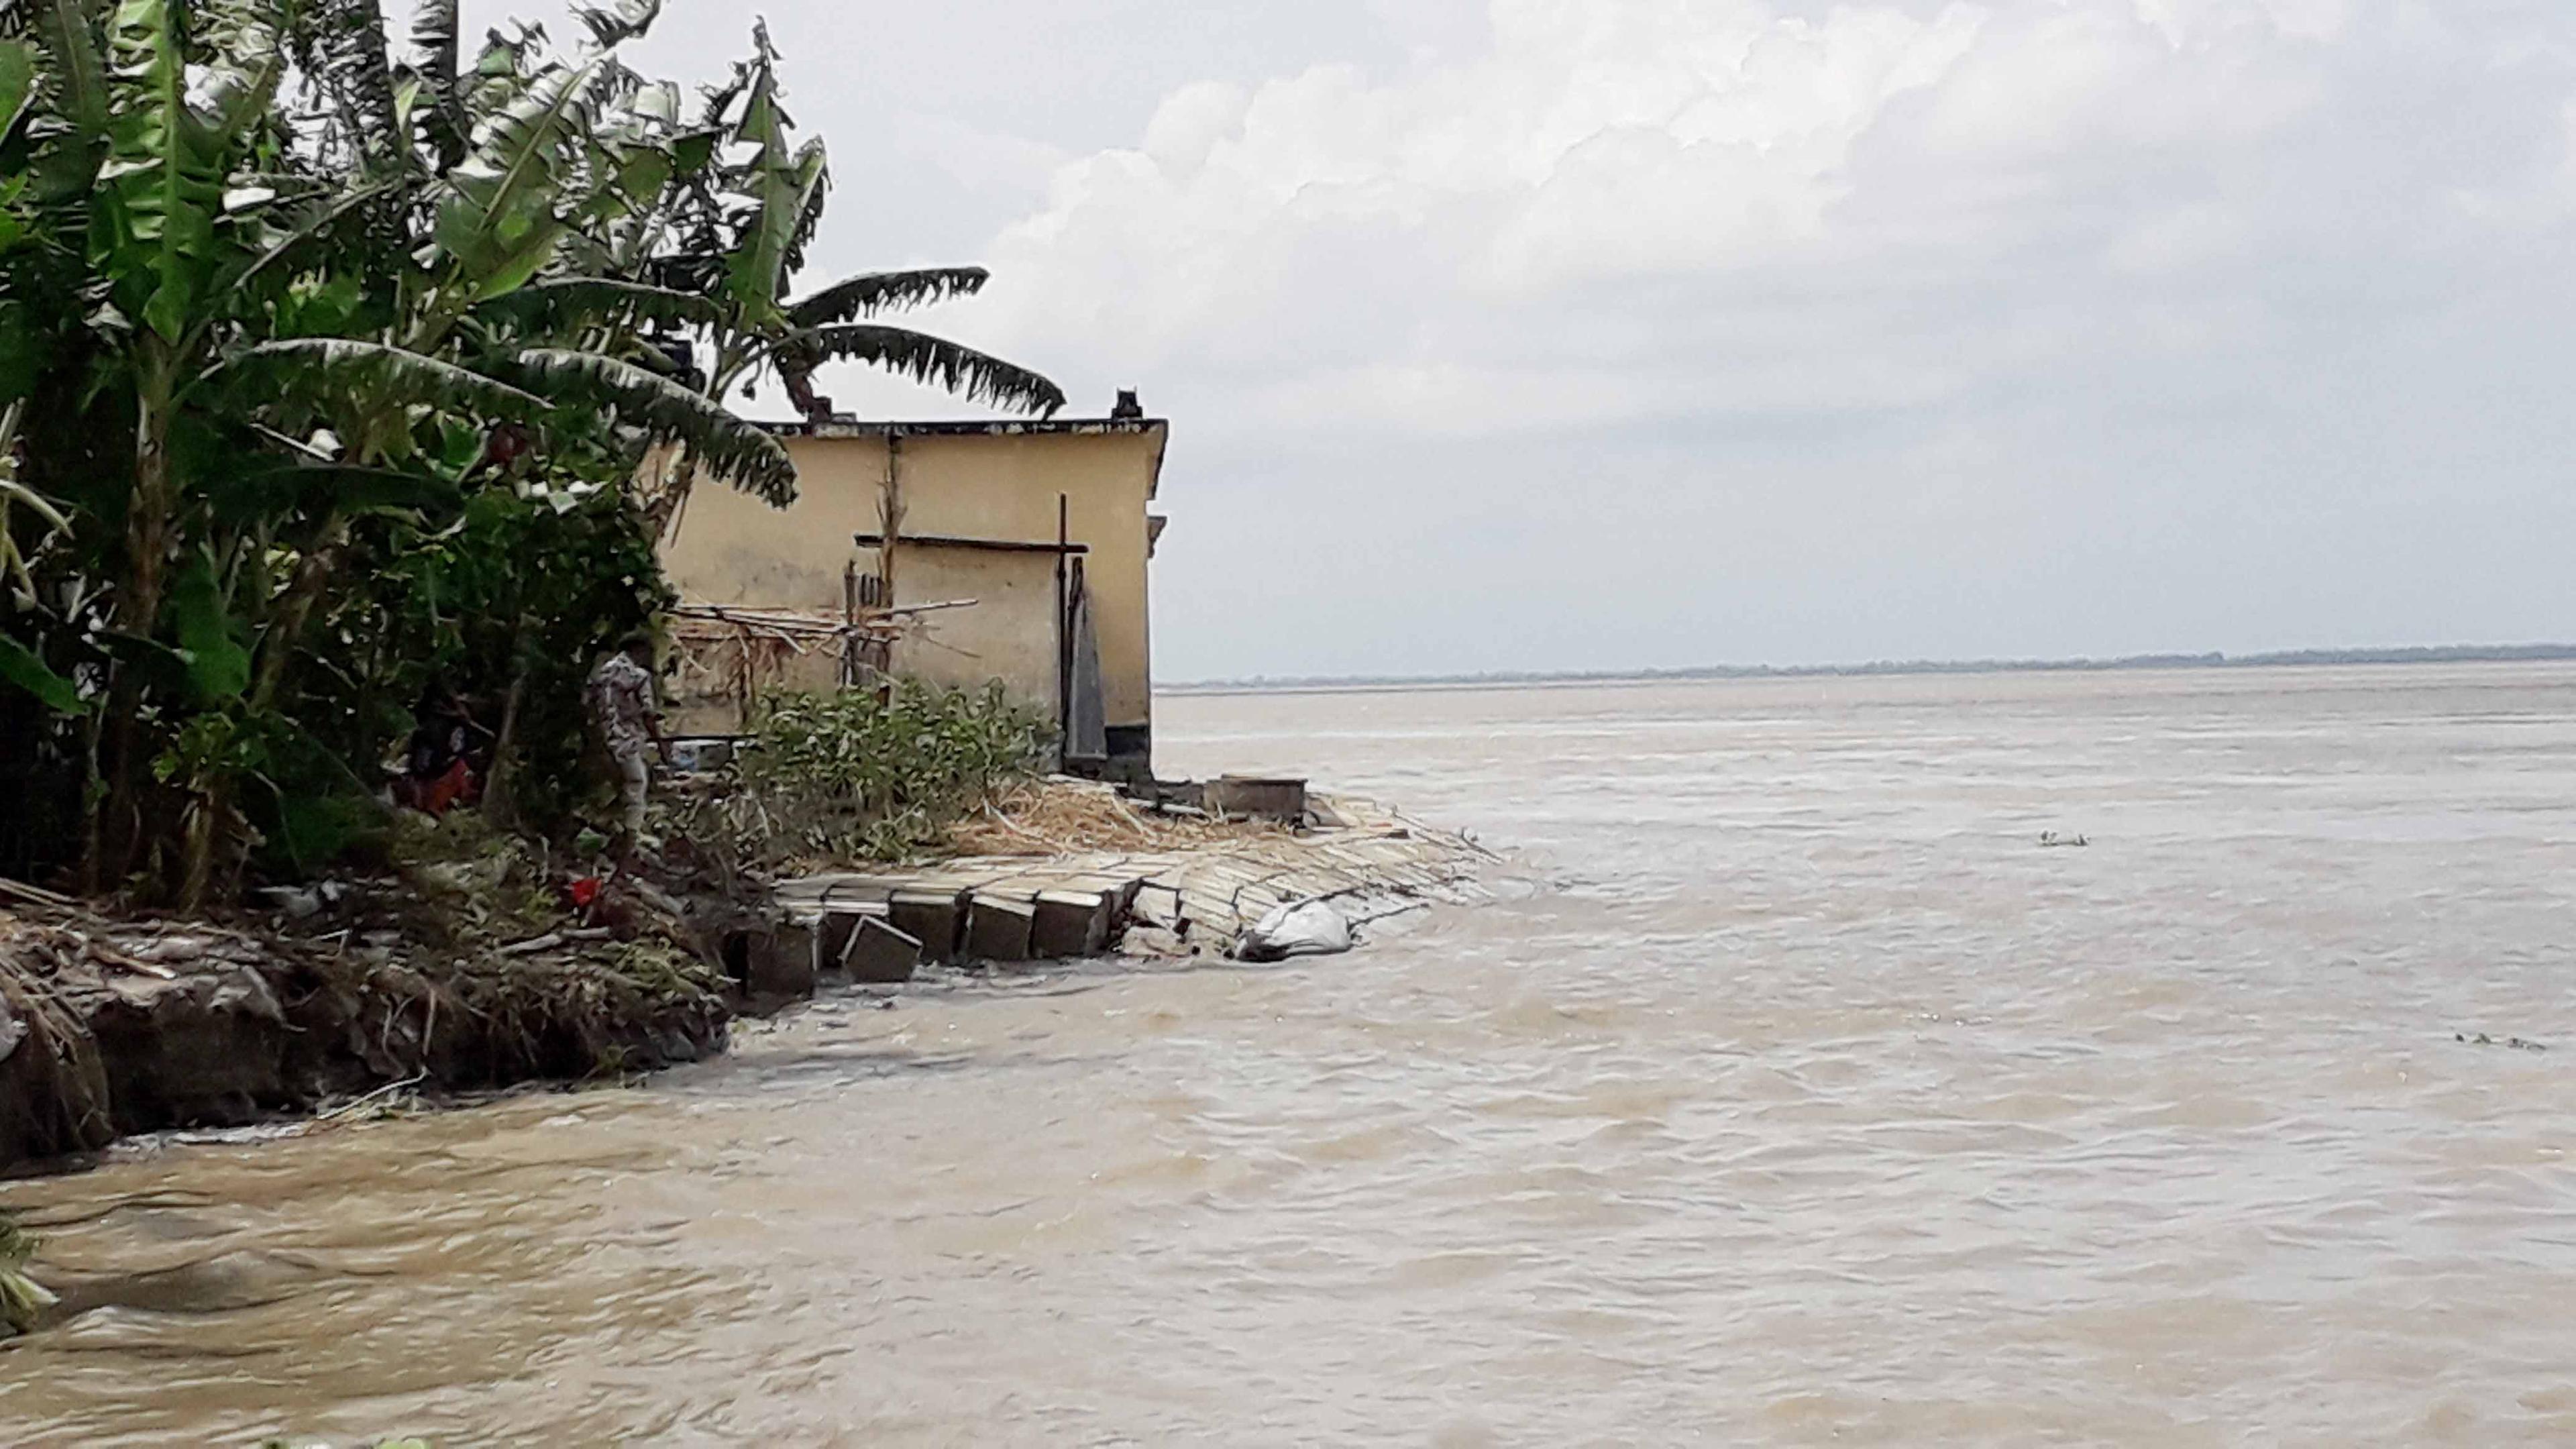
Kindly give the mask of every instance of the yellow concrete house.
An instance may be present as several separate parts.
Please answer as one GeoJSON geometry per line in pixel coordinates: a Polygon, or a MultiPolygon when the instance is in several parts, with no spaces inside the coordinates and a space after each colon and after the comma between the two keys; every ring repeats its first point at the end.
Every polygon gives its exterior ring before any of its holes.
{"type": "Polygon", "coordinates": [[[662,540],[663,564],[702,643],[731,634],[740,651],[729,680],[702,666],[694,688],[685,674],[674,702],[681,728],[717,732],[733,727],[758,688],[828,687],[851,676],[859,660],[892,673],[970,687],[994,681],[1060,726],[1067,765],[1125,777],[1149,773],[1152,735],[1148,563],[1164,520],[1152,514],[1169,427],[1124,396],[1111,418],[982,422],[804,422],[774,426],[799,471],[799,501],[783,510],[721,487],[696,488],[662,540]],[[773,646],[756,669],[755,641],[773,646]]]}

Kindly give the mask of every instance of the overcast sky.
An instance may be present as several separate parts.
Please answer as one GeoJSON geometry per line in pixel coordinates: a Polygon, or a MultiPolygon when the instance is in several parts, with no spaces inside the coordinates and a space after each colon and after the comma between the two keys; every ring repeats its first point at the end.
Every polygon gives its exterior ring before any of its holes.
{"type": "MultiPolygon", "coordinates": [[[[972,260],[996,269],[991,289],[919,320],[1050,373],[1092,414],[1128,385],[1173,425],[1154,627],[1163,678],[1824,661],[2576,638],[2576,358],[2576,7],[2565,0],[1311,0],[1253,5],[1210,0],[776,0],[766,10],[799,124],[828,137],[839,181],[817,269],[972,260]]],[[[673,0],[645,60],[682,74],[744,49],[750,15],[706,0],[673,0]]],[[[952,415],[938,395],[832,378],[825,391],[885,415],[952,415]]]]}

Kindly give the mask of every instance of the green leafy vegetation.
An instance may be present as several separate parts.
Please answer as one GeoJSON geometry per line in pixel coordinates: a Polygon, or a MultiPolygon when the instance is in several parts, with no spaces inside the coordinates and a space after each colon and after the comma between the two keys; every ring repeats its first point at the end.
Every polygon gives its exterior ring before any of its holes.
{"type": "Polygon", "coordinates": [[[912,681],[892,681],[882,686],[821,694],[785,694],[768,701],[753,740],[723,793],[682,797],[669,806],[668,829],[707,851],[724,851],[734,869],[771,866],[799,856],[846,862],[901,861],[937,847],[949,825],[981,807],[1001,789],[1034,776],[1045,762],[1049,732],[1041,715],[1014,703],[996,685],[981,691],[954,690],[912,681]]]}
{"type": "Polygon", "coordinates": [[[32,1331],[44,1309],[55,1302],[54,1295],[26,1275],[23,1269],[39,1247],[39,1240],[23,1231],[12,1217],[0,1214],[0,1337],[32,1331]]]}
{"type": "Polygon", "coordinates": [[[494,808],[510,824],[550,830],[582,801],[579,679],[593,658],[668,604],[652,541],[690,487],[710,479],[783,504],[796,484],[784,449],[722,404],[766,376],[809,405],[815,367],[845,358],[1033,412],[1062,404],[1052,383],[1007,363],[877,319],[890,311],[974,293],[985,275],[973,268],[861,274],[799,296],[796,284],[830,187],[823,144],[796,137],[766,32],[725,82],[691,99],[623,59],[659,11],[649,0],[574,9],[581,36],[561,46],[533,25],[504,26],[470,52],[454,0],[418,6],[407,45],[393,45],[381,0],[0,0],[0,800],[0,870],[192,909],[225,898],[252,876],[307,872],[380,831],[380,765],[433,685],[475,703],[503,744],[494,808]]]}

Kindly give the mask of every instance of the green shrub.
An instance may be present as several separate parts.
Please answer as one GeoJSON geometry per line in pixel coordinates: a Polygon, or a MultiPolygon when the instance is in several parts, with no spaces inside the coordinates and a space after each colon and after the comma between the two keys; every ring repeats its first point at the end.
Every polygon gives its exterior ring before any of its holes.
{"type": "Polygon", "coordinates": [[[24,1274],[24,1268],[39,1246],[38,1239],[21,1231],[14,1218],[0,1214],[0,1338],[33,1330],[44,1308],[55,1302],[53,1295],[24,1274]]]}
{"type": "Polygon", "coordinates": [[[1001,786],[1035,775],[1046,763],[1050,731],[1041,714],[1011,702],[997,684],[980,691],[954,690],[913,681],[892,681],[880,687],[777,696],[766,705],[725,797],[684,802],[670,830],[743,866],[773,866],[802,855],[844,861],[901,861],[936,844],[949,824],[978,808],[1001,786]]]}

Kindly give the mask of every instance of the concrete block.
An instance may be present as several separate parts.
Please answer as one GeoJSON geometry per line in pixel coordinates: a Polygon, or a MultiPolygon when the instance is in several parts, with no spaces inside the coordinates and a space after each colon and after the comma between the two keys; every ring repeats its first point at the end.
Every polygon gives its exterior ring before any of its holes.
{"type": "Polygon", "coordinates": [[[746,989],[750,988],[753,956],[774,955],[816,963],[820,959],[816,948],[817,922],[782,916],[768,934],[765,943],[757,943],[745,936],[740,943],[740,961],[734,959],[736,952],[728,947],[728,974],[746,989]]]}
{"type": "Polygon", "coordinates": [[[812,955],[818,970],[827,972],[839,969],[848,952],[852,938],[864,917],[862,913],[848,910],[827,909],[812,926],[812,955]]]}
{"type": "Polygon", "coordinates": [[[794,1001],[812,997],[816,987],[816,972],[811,957],[788,951],[773,952],[765,962],[756,957],[747,993],[758,1001],[794,1001]]]}
{"type": "Polygon", "coordinates": [[[1210,814],[1228,818],[1273,820],[1293,824],[1303,823],[1307,808],[1307,785],[1304,779],[1227,776],[1203,784],[1203,806],[1210,814]]]}
{"type": "Polygon", "coordinates": [[[813,996],[816,982],[812,927],[801,922],[783,921],[767,929],[745,927],[724,936],[722,953],[726,971],[747,1008],[756,1013],[813,996]]]}
{"type": "Polygon", "coordinates": [[[1045,891],[1036,896],[1030,946],[1032,956],[1044,959],[1094,956],[1103,952],[1110,936],[1115,909],[1114,898],[1103,893],[1082,891],[1045,891]]]}
{"type": "Polygon", "coordinates": [[[1035,917],[1035,903],[980,895],[972,898],[967,925],[966,955],[971,959],[998,962],[1017,962],[1031,959],[1031,941],[1035,917]]]}
{"type": "Polygon", "coordinates": [[[896,891],[888,901],[887,923],[921,943],[924,959],[946,963],[960,959],[966,924],[965,894],[961,891],[905,889],[896,891]]]}
{"type": "Polygon", "coordinates": [[[889,913],[886,902],[845,900],[837,902],[825,901],[821,914],[812,923],[814,961],[818,971],[827,974],[844,970],[855,937],[862,924],[871,919],[884,921],[889,913]]]}
{"type": "Polygon", "coordinates": [[[911,980],[923,954],[922,942],[872,915],[860,919],[847,944],[843,963],[853,982],[868,984],[894,984],[911,980]]]}

